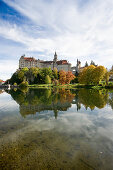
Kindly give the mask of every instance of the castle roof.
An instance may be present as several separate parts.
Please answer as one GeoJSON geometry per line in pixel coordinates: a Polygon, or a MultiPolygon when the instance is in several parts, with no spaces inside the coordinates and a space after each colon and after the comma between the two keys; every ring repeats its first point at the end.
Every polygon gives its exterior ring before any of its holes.
{"type": "MultiPolygon", "coordinates": [[[[49,61],[39,60],[38,58],[38,60],[33,57],[24,57],[23,55],[24,60],[27,61],[32,62],[30,61],[35,61],[35,62],[39,61],[41,63],[50,65],[49,64],[51,65],[54,61],[49,61]]],[[[72,65],[66,60],[59,60],[55,63],[58,65],[72,65]]]]}
{"type": "Polygon", "coordinates": [[[35,61],[37,60],[33,57],[24,57],[24,60],[31,61],[35,61]]]}
{"type": "Polygon", "coordinates": [[[68,60],[60,60],[56,62],[58,65],[66,65],[71,64],[66,61],[68,60]]]}
{"type": "Polygon", "coordinates": [[[54,62],[52,61],[42,61],[39,63],[48,64],[52,64],[54,62]]]}

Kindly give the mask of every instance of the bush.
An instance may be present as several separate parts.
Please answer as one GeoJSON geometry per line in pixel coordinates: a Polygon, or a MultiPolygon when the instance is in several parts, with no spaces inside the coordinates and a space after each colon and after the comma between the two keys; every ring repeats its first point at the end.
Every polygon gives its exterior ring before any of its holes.
{"type": "Polygon", "coordinates": [[[18,86],[23,87],[27,87],[28,86],[28,82],[26,81],[24,81],[18,86]]]}
{"type": "Polygon", "coordinates": [[[15,81],[14,86],[17,86],[17,83],[15,81]]]}

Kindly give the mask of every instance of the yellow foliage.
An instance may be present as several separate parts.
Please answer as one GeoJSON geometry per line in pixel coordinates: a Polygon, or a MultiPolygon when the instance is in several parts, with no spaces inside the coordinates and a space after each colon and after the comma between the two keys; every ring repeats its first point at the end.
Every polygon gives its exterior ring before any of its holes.
{"type": "Polygon", "coordinates": [[[97,66],[97,67],[93,65],[91,65],[89,66],[84,68],[83,70],[79,75],[79,83],[86,84],[87,85],[92,84],[96,85],[95,84],[97,85],[98,84],[100,80],[102,80],[107,70],[106,69],[104,66],[97,66]]]}
{"type": "Polygon", "coordinates": [[[79,82],[83,84],[92,84],[93,80],[92,75],[93,70],[96,68],[94,65],[90,65],[90,66],[84,68],[83,70],[79,75],[79,82]]]}
{"type": "Polygon", "coordinates": [[[103,66],[99,66],[95,68],[92,73],[93,80],[93,84],[97,84],[95,85],[99,84],[99,81],[102,80],[105,75],[107,71],[105,67],[103,66]]]}

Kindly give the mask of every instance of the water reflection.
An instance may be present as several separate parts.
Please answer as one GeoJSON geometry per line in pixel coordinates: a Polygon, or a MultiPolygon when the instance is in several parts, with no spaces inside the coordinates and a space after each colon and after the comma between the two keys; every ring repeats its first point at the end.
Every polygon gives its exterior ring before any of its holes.
{"type": "MultiPolygon", "coordinates": [[[[75,90],[57,89],[20,89],[17,89],[6,92],[11,94],[12,98],[12,103],[15,107],[15,111],[10,109],[11,105],[10,101],[11,99],[10,95],[5,93],[5,101],[8,96],[6,103],[4,100],[4,107],[5,111],[0,113],[0,166],[3,169],[18,169],[22,170],[31,169],[51,170],[56,169],[69,170],[90,170],[94,169],[97,170],[101,170],[113,169],[113,113],[111,109],[112,105],[113,95],[109,91],[103,90],[100,91],[96,90],[79,89],[75,90]],[[54,111],[54,115],[57,120],[50,114],[54,111]],[[36,112],[43,113],[41,117],[40,114],[36,115],[36,112]],[[34,116],[27,116],[32,114],[34,116]],[[17,109],[19,104],[19,110],[17,109]],[[46,116],[48,112],[48,117],[46,116]]],[[[3,100],[3,94],[0,95],[1,100],[3,100]]]]}
{"type": "Polygon", "coordinates": [[[109,94],[107,90],[80,89],[75,90],[57,89],[17,89],[15,90],[10,90],[9,92],[14,100],[19,104],[20,108],[20,114],[24,117],[25,117],[30,114],[36,114],[38,111],[39,113],[46,110],[52,110],[54,113],[55,118],[57,118],[59,110],[60,111],[67,111],[74,103],[76,106],[78,112],[81,108],[81,105],[83,105],[87,111],[88,107],[89,108],[92,110],[96,109],[94,108],[98,108],[100,109],[105,107],[107,103],[113,108],[113,97],[112,93],[109,99],[109,94]]]}
{"type": "Polygon", "coordinates": [[[5,90],[1,90],[0,88],[0,93],[1,95],[4,91],[5,90]]]}
{"type": "Polygon", "coordinates": [[[77,101],[77,109],[79,110],[81,108],[80,104],[83,104],[87,110],[88,107],[89,108],[92,110],[96,109],[94,108],[96,107],[100,109],[105,107],[107,103],[109,96],[108,91],[106,90],[101,90],[85,89],[80,89],[82,90],[75,91],[76,95],[76,100],[74,101],[77,101]]]}
{"type": "Polygon", "coordinates": [[[17,89],[16,91],[12,90],[9,92],[14,100],[20,105],[20,113],[24,118],[27,115],[32,114],[36,114],[36,112],[40,112],[46,110],[52,110],[54,111],[55,119],[56,117],[57,119],[58,111],[67,111],[68,108],[71,107],[71,104],[73,100],[75,95],[70,92],[70,90],[60,89],[40,89],[36,90],[38,89],[21,90],[17,89]]]}

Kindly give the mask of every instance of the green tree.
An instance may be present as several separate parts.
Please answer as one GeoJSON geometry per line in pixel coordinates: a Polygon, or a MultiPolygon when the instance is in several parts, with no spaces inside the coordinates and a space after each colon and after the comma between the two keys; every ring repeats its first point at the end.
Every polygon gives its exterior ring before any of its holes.
{"type": "Polygon", "coordinates": [[[53,71],[53,75],[55,79],[58,79],[58,72],[57,68],[54,68],[53,71]]]}
{"type": "Polygon", "coordinates": [[[88,62],[86,60],[85,67],[88,67],[88,62]]]}
{"type": "Polygon", "coordinates": [[[41,70],[40,68],[39,75],[41,77],[42,83],[45,83],[45,77],[48,75],[52,80],[53,78],[53,74],[51,68],[42,68],[41,70]]]}
{"type": "Polygon", "coordinates": [[[21,71],[25,73],[29,71],[30,70],[26,67],[22,68],[21,71]]]}
{"type": "Polygon", "coordinates": [[[39,72],[39,69],[35,67],[31,67],[33,68],[30,68],[26,75],[27,79],[28,82],[32,84],[33,82],[34,84],[34,81],[37,76],[39,72]]]}
{"type": "Polygon", "coordinates": [[[22,82],[25,78],[25,76],[23,71],[21,70],[19,70],[18,73],[18,77],[22,82]]]}
{"type": "Polygon", "coordinates": [[[28,86],[28,82],[26,81],[24,81],[18,86],[23,87],[27,87],[28,86]]]}
{"type": "Polygon", "coordinates": [[[48,74],[45,78],[45,83],[47,84],[51,84],[51,79],[48,74]]]}
{"type": "Polygon", "coordinates": [[[96,66],[95,62],[92,60],[91,61],[90,65],[92,65],[96,66]]]}

